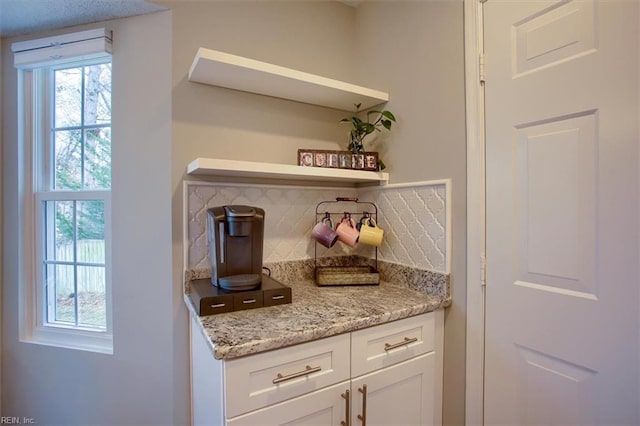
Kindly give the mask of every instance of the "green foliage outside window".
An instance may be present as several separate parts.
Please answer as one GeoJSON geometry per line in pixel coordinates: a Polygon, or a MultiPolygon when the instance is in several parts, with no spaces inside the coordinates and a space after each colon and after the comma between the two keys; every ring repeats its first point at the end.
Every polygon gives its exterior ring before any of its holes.
{"type": "MultiPolygon", "coordinates": [[[[54,127],[51,134],[54,139],[54,176],[53,190],[91,190],[111,188],[111,63],[56,70],[54,74],[55,92],[54,96],[55,112],[54,127]]],[[[104,239],[104,207],[102,202],[85,202],[82,209],[77,209],[75,231],[73,212],[56,210],[56,244],[67,244],[76,240],[104,239]]]]}

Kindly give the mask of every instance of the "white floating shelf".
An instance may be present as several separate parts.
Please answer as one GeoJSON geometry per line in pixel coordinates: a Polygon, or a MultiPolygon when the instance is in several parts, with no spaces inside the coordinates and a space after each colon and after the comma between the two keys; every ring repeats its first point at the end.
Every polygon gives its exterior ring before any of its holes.
{"type": "Polygon", "coordinates": [[[388,93],[268,63],[205,48],[199,48],[190,69],[188,77],[190,81],[285,99],[347,111],[356,111],[355,104],[361,104],[360,111],[389,101],[388,93]]]}
{"type": "Polygon", "coordinates": [[[294,165],[243,161],[220,159],[197,158],[188,165],[187,170],[188,175],[203,176],[220,176],[243,177],[267,179],[296,180],[328,182],[367,183],[375,183],[384,184],[388,183],[389,177],[388,173],[356,170],[298,166],[294,165]]]}

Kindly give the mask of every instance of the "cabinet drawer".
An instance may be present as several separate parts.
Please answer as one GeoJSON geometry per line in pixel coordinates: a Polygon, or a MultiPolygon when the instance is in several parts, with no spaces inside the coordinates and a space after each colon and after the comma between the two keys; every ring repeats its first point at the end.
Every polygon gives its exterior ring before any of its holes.
{"type": "Polygon", "coordinates": [[[349,380],[345,382],[315,391],[305,395],[257,410],[253,412],[236,417],[227,421],[226,426],[254,426],[307,425],[340,426],[343,420],[347,425],[346,412],[346,401],[342,396],[350,387],[349,380]]]}
{"type": "Polygon", "coordinates": [[[435,313],[431,312],[378,326],[358,331],[352,333],[352,349],[351,356],[352,378],[369,372],[392,365],[419,355],[433,351],[435,347],[435,313]]]}
{"type": "Polygon", "coordinates": [[[225,362],[225,385],[227,393],[226,403],[226,419],[269,405],[313,391],[349,379],[350,375],[350,338],[349,333],[311,342],[225,362]]]}

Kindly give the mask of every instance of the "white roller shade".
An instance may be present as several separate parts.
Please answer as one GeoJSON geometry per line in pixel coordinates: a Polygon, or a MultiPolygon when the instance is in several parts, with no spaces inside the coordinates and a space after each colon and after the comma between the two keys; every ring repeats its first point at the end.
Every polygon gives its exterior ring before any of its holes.
{"type": "Polygon", "coordinates": [[[111,54],[112,50],[112,33],[105,28],[96,29],[32,40],[13,43],[11,47],[14,54],[14,67],[19,68],[36,68],[60,64],[67,62],[82,60],[89,60],[111,54]]]}

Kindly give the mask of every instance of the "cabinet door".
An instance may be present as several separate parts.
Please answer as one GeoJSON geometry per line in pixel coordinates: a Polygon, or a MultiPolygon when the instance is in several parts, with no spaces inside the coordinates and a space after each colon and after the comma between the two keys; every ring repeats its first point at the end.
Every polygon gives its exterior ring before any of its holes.
{"type": "Polygon", "coordinates": [[[367,426],[383,425],[388,426],[405,426],[432,425],[437,423],[439,418],[436,411],[441,409],[435,406],[437,398],[435,389],[436,383],[434,378],[436,355],[433,352],[357,378],[352,380],[352,426],[358,426],[363,424],[365,418],[367,426]]]}
{"type": "Polygon", "coordinates": [[[340,426],[342,421],[346,422],[347,406],[347,401],[342,395],[347,395],[350,387],[349,380],[339,384],[270,406],[227,420],[227,426],[283,426],[287,425],[306,426],[340,426]]]}

